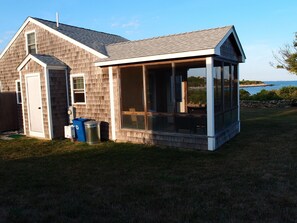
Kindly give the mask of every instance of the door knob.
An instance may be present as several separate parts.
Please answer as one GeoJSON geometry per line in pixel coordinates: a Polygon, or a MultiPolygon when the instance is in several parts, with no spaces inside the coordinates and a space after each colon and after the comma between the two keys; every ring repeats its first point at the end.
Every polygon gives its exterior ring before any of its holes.
{"type": "Polygon", "coordinates": [[[41,109],[41,107],[38,107],[38,109],[41,109]]]}

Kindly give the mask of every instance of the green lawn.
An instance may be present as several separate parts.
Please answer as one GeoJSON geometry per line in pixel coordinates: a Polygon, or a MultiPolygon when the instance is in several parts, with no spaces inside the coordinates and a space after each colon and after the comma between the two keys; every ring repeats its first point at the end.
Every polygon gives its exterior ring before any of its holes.
{"type": "Polygon", "coordinates": [[[246,109],[242,111],[242,133],[215,152],[196,151],[177,149],[165,149],[140,145],[104,143],[94,147],[79,143],[74,144],[68,141],[44,141],[22,137],[8,141],[0,140],[0,222],[144,222],[296,222],[297,216],[297,108],[287,109],[246,109]]]}

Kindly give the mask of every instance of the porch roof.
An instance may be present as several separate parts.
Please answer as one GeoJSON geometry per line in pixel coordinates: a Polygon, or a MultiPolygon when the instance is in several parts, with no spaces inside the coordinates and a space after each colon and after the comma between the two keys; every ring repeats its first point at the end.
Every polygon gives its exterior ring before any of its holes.
{"type": "Polygon", "coordinates": [[[25,57],[25,58],[18,67],[17,69],[18,71],[22,70],[22,69],[31,59],[38,63],[39,64],[44,67],[62,68],[66,68],[67,66],[67,65],[55,57],[50,55],[34,54],[29,54],[29,55],[25,57]]]}
{"type": "Polygon", "coordinates": [[[242,53],[242,57],[245,58],[243,51],[233,26],[227,26],[223,27],[190,32],[158,37],[135,41],[130,41],[107,45],[106,50],[109,58],[100,60],[95,64],[98,66],[105,66],[129,63],[140,62],[164,59],[182,58],[184,57],[214,55],[220,55],[220,46],[230,35],[232,33],[238,41],[237,43],[242,53]]]}

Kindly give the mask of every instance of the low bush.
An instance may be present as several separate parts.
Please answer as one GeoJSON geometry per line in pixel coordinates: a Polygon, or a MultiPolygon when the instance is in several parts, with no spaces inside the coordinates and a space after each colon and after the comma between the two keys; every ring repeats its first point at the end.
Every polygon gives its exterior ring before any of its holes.
{"type": "Polygon", "coordinates": [[[289,87],[284,87],[277,91],[278,94],[281,98],[286,99],[297,99],[297,87],[291,86],[287,86],[289,87]]]}
{"type": "Polygon", "coordinates": [[[243,100],[250,100],[250,98],[251,94],[247,91],[243,89],[240,89],[240,99],[243,100]]]}
{"type": "Polygon", "coordinates": [[[243,100],[254,100],[259,101],[278,100],[286,99],[289,100],[296,100],[297,98],[297,87],[291,86],[287,86],[289,87],[282,87],[281,89],[277,90],[273,90],[269,91],[264,89],[259,92],[259,93],[252,95],[247,91],[243,89],[240,89],[240,99],[243,100]]]}
{"type": "Polygon", "coordinates": [[[258,93],[250,96],[251,100],[265,101],[272,100],[279,100],[283,98],[279,97],[277,93],[275,92],[277,91],[269,91],[262,89],[264,90],[262,90],[258,93]]]}

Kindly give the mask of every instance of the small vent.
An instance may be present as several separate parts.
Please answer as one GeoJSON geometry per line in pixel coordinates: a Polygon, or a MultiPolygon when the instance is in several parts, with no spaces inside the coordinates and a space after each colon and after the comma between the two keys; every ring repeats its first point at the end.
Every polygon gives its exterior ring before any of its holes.
{"type": "Polygon", "coordinates": [[[59,14],[60,13],[56,12],[56,27],[59,28],[59,14]]]}

